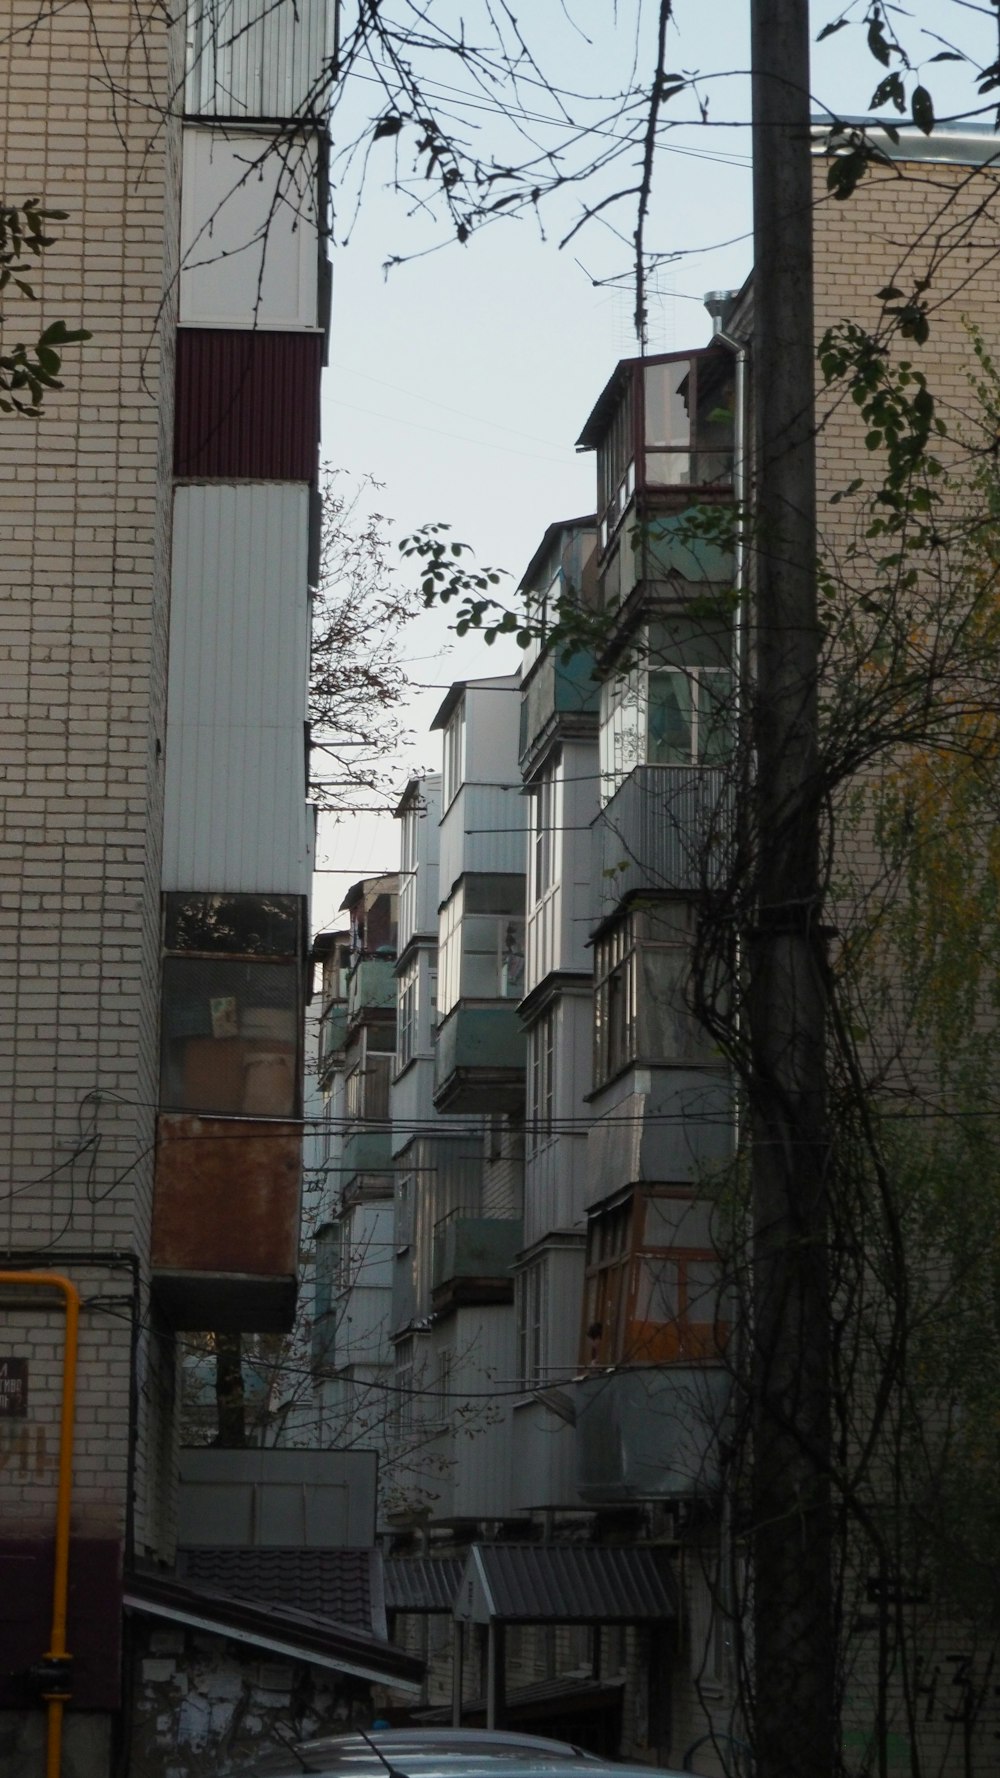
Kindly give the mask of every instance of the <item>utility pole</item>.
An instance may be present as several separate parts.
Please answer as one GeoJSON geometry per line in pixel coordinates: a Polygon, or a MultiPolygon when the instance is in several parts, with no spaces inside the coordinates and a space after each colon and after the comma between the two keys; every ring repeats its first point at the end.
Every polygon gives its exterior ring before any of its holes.
{"type": "Polygon", "coordinates": [[[813,280],[808,0],[751,0],[754,198],[754,385],[756,436],[753,599],[755,797],[758,885],[755,926],[749,942],[750,1103],[754,1234],[751,1375],[753,1441],[754,1743],[757,1778],[828,1778],[836,1769],[832,1551],[830,1491],[830,1352],[827,1254],[826,1019],[817,772],[817,671],[813,280]]]}

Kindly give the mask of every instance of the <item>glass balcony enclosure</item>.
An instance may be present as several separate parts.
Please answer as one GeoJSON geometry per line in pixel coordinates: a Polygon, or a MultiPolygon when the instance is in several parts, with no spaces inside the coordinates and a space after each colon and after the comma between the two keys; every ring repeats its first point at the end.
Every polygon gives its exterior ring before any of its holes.
{"type": "Polygon", "coordinates": [[[732,489],[734,454],[735,377],[733,355],[723,346],[713,345],[699,352],[623,361],[590,415],[579,444],[597,450],[598,510],[601,549],[606,551],[634,496],[650,490],[687,489],[732,489]]]}
{"type": "Polygon", "coordinates": [[[438,989],[438,1016],[443,1020],[461,1000],[488,1001],[518,999],[523,995],[524,965],[524,876],[483,875],[464,878],[441,912],[438,989]]]}
{"type": "Polygon", "coordinates": [[[608,803],[636,766],[719,767],[729,754],[734,723],[734,680],[732,628],[723,619],[676,616],[657,619],[642,627],[630,670],[608,679],[603,686],[599,741],[602,803],[608,803]]]}

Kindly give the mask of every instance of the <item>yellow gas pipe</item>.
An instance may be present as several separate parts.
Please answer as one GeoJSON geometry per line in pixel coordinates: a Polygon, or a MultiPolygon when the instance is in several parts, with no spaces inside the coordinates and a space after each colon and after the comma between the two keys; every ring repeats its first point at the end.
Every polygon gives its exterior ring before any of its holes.
{"type": "MultiPolygon", "coordinates": [[[[75,1392],[80,1298],[76,1287],[65,1277],[56,1273],[23,1271],[0,1271],[0,1286],[15,1285],[56,1289],[63,1294],[66,1321],[61,1408],[54,1572],[50,1644],[44,1660],[64,1669],[68,1659],[66,1636],[75,1392]]],[[[53,1689],[42,1693],[47,1709],[46,1778],[60,1778],[63,1712],[70,1691],[53,1689]]]]}

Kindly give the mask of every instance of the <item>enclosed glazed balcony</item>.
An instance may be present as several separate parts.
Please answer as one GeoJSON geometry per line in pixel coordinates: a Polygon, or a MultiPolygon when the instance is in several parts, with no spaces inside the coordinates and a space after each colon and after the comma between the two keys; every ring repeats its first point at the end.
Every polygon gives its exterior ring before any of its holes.
{"type": "Polygon", "coordinates": [[[439,1112],[484,1113],[519,1110],[525,1097],[526,1038],[514,1003],[490,1002],[482,1004],[462,1003],[455,1007],[437,1029],[435,1041],[435,1074],[434,1105],[439,1112]]]}
{"type": "Polygon", "coordinates": [[[733,1384],[729,1371],[720,1366],[672,1364],[660,1367],[638,1366],[598,1372],[576,1380],[576,1488],[587,1505],[644,1500],[681,1499],[714,1495],[720,1484],[720,1442],[729,1416],[733,1384]]]}
{"type": "Polygon", "coordinates": [[[224,1331],[288,1331],[293,1321],[298,1270],[302,1134],[299,1122],[204,1117],[177,1113],[158,1116],[151,1254],[154,1290],[160,1310],[174,1328],[224,1331]]]}
{"type": "Polygon", "coordinates": [[[359,959],[350,973],[348,984],[348,1021],[352,1022],[367,1011],[396,1010],[395,952],[359,959]]]}
{"type": "Polygon", "coordinates": [[[564,660],[556,648],[541,657],[525,681],[521,707],[520,755],[523,762],[529,761],[536,754],[541,743],[554,733],[587,736],[596,734],[600,705],[600,686],[595,676],[593,655],[581,649],[564,660]]]}
{"type": "Polygon", "coordinates": [[[523,1244],[523,1223],[519,1220],[484,1217],[467,1208],[457,1208],[436,1224],[433,1233],[432,1262],[432,1297],[435,1310],[465,1304],[513,1302],[513,1265],[515,1256],[523,1244]]]}
{"type": "Polygon", "coordinates": [[[254,1331],[281,1330],[291,1325],[298,1260],[301,1171],[302,971],[302,904],[294,895],[175,893],[164,896],[160,1082],[154,1179],[151,1261],[156,1295],[167,1320],[179,1328],[254,1331]]]}

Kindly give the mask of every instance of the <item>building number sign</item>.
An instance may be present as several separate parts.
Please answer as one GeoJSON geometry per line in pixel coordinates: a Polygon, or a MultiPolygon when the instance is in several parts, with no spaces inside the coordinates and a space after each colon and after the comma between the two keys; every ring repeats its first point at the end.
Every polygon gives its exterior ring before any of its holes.
{"type": "Polygon", "coordinates": [[[27,1412],[28,1380],[28,1362],[25,1357],[0,1356],[0,1420],[26,1417],[27,1412]]]}

